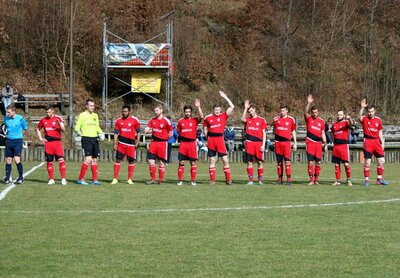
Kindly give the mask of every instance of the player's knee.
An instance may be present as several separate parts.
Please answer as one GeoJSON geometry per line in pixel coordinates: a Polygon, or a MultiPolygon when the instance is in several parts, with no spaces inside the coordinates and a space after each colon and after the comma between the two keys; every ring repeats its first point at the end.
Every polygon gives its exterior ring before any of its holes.
{"type": "MultiPolygon", "coordinates": [[[[185,161],[179,161],[179,166],[185,166],[185,161]]],[[[192,163],[192,165],[193,165],[193,164],[192,163]]]]}

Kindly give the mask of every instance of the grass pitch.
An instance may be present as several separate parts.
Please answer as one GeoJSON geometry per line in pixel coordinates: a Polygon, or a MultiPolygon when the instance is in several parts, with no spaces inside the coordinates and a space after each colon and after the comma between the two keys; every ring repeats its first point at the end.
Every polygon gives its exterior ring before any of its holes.
{"type": "MultiPolygon", "coordinates": [[[[167,165],[166,184],[149,186],[144,184],[148,177],[147,164],[136,164],[135,185],[125,184],[127,163],[121,167],[120,184],[111,185],[113,163],[101,163],[99,169],[102,186],[79,186],[73,183],[79,171],[80,163],[67,163],[70,184],[64,187],[60,185],[48,186],[45,165],[28,175],[25,183],[12,189],[0,203],[0,277],[7,277],[181,277],[270,277],[283,276],[318,277],[325,276],[398,277],[400,273],[400,197],[398,177],[398,165],[393,164],[385,166],[385,178],[392,182],[388,187],[372,185],[368,188],[362,186],[362,165],[352,164],[354,186],[350,188],[345,186],[335,187],[330,186],[334,176],[332,164],[323,164],[321,186],[307,186],[306,165],[296,163],[293,170],[295,182],[292,186],[277,186],[270,184],[275,178],[275,165],[266,163],[266,185],[252,187],[246,186],[247,179],[244,164],[231,164],[234,186],[228,186],[223,183],[222,165],[218,165],[217,173],[220,183],[213,187],[209,187],[207,165],[200,163],[198,171],[198,186],[192,188],[187,180],[184,186],[175,186],[177,164],[167,165]],[[388,202],[367,203],[382,200],[392,200],[388,202]]],[[[26,171],[38,164],[24,163],[26,171]]],[[[189,172],[188,165],[184,176],[188,179],[189,172]]],[[[8,186],[0,185],[0,192],[8,186]]]]}

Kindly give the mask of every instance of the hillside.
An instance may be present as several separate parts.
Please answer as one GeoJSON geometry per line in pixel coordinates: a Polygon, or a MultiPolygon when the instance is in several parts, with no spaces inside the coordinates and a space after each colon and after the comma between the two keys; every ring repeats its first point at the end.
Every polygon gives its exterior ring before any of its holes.
{"type": "MultiPolygon", "coordinates": [[[[400,107],[399,69],[400,65],[400,2],[387,0],[332,1],[267,1],[255,0],[239,1],[229,0],[221,1],[199,0],[195,1],[115,0],[104,1],[86,0],[73,0],[75,82],[77,111],[82,108],[81,100],[90,95],[100,97],[102,84],[102,36],[103,20],[107,19],[109,30],[131,42],[141,42],[153,36],[165,27],[167,20],[159,18],[173,10],[174,32],[174,63],[176,68],[174,79],[174,117],[178,116],[183,105],[197,97],[203,100],[204,111],[210,111],[213,103],[221,101],[216,94],[219,88],[226,90],[238,108],[235,113],[237,119],[241,113],[243,101],[247,98],[257,104],[261,113],[269,116],[275,112],[281,103],[288,103],[295,115],[300,116],[304,108],[307,94],[313,94],[324,115],[333,115],[338,107],[343,107],[354,114],[358,109],[360,99],[366,95],[370,103],[377,104],[378,112],[387,122],[396,123],[400,107]]],[[[69,1],[47,0],[14,1],[0,0],[2,8],[0,14],[0,85],[9,80],[18,91],[38,92],[67,91],[70,15],[69,1]]],[[[127,97],[124,101],[132,103],[140,116],[148,117],[151,105],[151,98],[136,95],[127,97]]],[[[110,92],[115,95],[124,93],[127,89],[111,79],[110,92]]],[[[116,102],[109,107],[112,114],[118,113],[121,102],[116,102]]]]}

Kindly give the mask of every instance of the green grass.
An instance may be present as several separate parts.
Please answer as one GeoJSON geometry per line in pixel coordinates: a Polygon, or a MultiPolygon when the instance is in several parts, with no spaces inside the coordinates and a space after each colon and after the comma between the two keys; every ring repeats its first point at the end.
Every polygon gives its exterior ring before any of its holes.
{"type": "MultiPolygon", "coordinates": [[[[179,187],[175,185],[177,164],[167,165],[166,184],[147,187],[143,182],[149,178],[146,164],[137,164],[135,174],[136,185],[124,184],[127,163],[123,164],[120,177],[121,183],[113,186],[108,183],[112,178],[112,163],[101,163],[99,171],[103,186],[79,186],[72,183],[65,187],[58,185],[48,187],[45,165],[38,169],[27,177],[24,184],[13,189],[0,203],[0,277],[176,277],[249,277],[295,277],[344,277],[398,277],[400,272],[400,201],[320,207],[278,208],[284,205],[300,205],[395,199],[400,198],[398,175],[398,165],[385,165],[385,177],[393,183],[387,187],[374,185],[368,188],[362,187],[362,165],[352,165],[354,176],[354,187],[332,187],[333,168],[332,164],[323,164],[321,186],[306,186],[306,166],[301,164],[294,165],[295,184],[291,187],[270,185],[275,178],[275,165],[266,163],[266,185],[248,187],[244,164],[232,164],[234,186],[226,186],[223,182],[221,164],[216,171],[221,182],[212,188],[208,184],[207,164],[200,164],[198,172],[199,185],[193,188],[187,181],[185,186],[179,187]],[[226,211],[217,208],[231,208],[226,211]]],[[[80,163],[68,163],[68,176],[75,177],[79,171],[80,163]]],[[[37,164],[24,163],[26,171],[37,164]]],[[[7,187],[0,184],[0,191],[7,187]]],[[[185,176],[190,173],[187,166],[185,176]]]]}

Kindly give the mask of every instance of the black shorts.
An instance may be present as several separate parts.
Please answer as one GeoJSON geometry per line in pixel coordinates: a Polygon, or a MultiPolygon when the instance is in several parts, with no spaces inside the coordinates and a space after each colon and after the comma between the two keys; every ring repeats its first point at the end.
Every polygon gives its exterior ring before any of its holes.
{"type": "Polygon", "coordinates": [[[82,149],[83,147],[85,157],[90,156],[94,158],[96,158],[100,156],[100,151],[98,138],[96,137],[82,137],[81,141],[82,149]]]}

